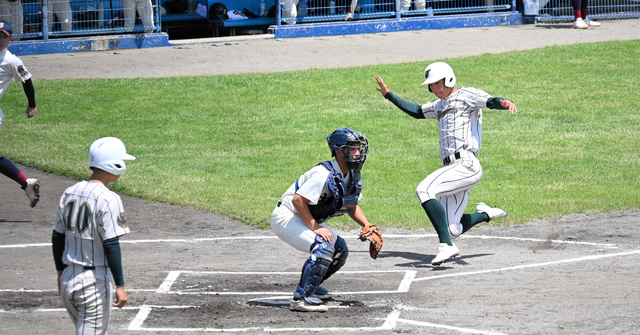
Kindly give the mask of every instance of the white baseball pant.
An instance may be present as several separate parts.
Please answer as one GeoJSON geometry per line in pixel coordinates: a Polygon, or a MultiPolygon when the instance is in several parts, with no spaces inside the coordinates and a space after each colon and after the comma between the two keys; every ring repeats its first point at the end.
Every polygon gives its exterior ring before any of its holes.
{"type": "Polygon", "coordinates": [[[107,334],[107,329],[110,316],[113,299],[112,291],[114,286],[111,273],[108,267],[96,267],[95,270],[86,270],[81,266],[71,265],[66,268],[61,277],[61,295],[63,303],[76,328],[76,335],[87,334],[107,334]]]}
{"type": "MultiPolygon", "coordinates": [[[[296,249],[306,253],[310,253],[310,249],[315,240],[317,234],[310,229],[299,216],[295,214],[283,206],[275,208],[271,218],[270,224],[275,234],[282,240],[296,249]]],[[[338,236],[324,224],[319,225],[330,230],[332,234],[332,242],[335,242],[338,236]]]]}
{"type": "MultiPolygon", "coordinates": [[[[409,11],[412,0],[401,0],[401,11],[405,11],[403,12],[409,11]]],[[[424,0],[416,0],[415,5],[415,10],[418,11],[424,11],[426,6],[424,0]]]]}
{"type": "Polygon", "coordinates": [[[450,232],[453,237],[459,236],[462,232],[462,226],[460,222],[468,203],[469,195],[471,191],[480,181],[483,175],[483,169],[478,159],[472,154],[463,153],[462,158],[452,162],[448,165],[437,170],[428,175],[417,187],[416,194],[421,204],[432,199],[438,199],[444,208],[447,216],[447,220],[450,232]]]}
{"type": "Polygon", "coordinates": [[[72,29],[72,12],[69,0],[53,0],[48,2],[49,16],[49,22],[48,27],[50,32],[52,30],[55,22],[54,17],[54,13],[61,26],[61,31],[66,32],[70,32],[72,29]]]}
{"type": "Polygon", "coordinates": [[[14,36],[19,35],[20,37],[23,33],[23,9],[22,5],[21,0],[17,0],[16,2],[10,2],[7,0],[0,0],[0,20],[8,21],[12,28],[13,32],[12,35],[14,36]]]}
{"type": "Polygon", "coordinates": [[[136,10],[139,15],[143,24],[145,32],[150,32],[153,28],[154,24],[153,19],[153,12],[152,7],[151,0],[121,0],[123,7],[123,13],[125,18],[124,22],[125,28],[131,29],[135,27],[136,10]]]}

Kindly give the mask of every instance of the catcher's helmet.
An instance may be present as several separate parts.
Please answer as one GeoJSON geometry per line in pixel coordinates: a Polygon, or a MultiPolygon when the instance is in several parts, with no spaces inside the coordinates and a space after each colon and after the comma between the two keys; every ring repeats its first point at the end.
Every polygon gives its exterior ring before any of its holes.
{"type": "MultiPolygon", "coordinates": [[[[427,66],[424,72],[424,76],[425,80],[421,86],[422,86],[437,82],[442,79],[445,79],[444,85],[450,88],[455,86],[456,82],[456,78],[453,70],[447,63],[441,62],[436,62],[427,66]]],[[[429,91],[432,92],[431,88],[429,86],[429,91]]]]}
{"type": "Polygon", "coordinates": [[[136,160],[134,156],[127,154],[124,143],[120,139],[113,137],[107,137],[96,140],[91,146],[89,152],[89,167],[98,168],[114,175],[120,175],[126,171],[126,166],[124,160],[136,160]]]}
{"type": "Polygon", "coordinates": [[[339,128],[327,137],[327,141],[332,153],[332,157],[336,155],[334,150],[338,150],[350,170],[360,171],[367,157],[369,143],[365,135],[359,132],[353,130],[350,128],[339,128]],[[358,148],[360,152],[360,155],[348,153],[346,149],[349,148],[358,148]]]}
{"type": "Polygon", "coordinates": [[[227,13],[227,8],[223,3],[217,2],[211,5],[209,12],[209,18],[212,20],[227,20],[229,17],[227,13]]]}

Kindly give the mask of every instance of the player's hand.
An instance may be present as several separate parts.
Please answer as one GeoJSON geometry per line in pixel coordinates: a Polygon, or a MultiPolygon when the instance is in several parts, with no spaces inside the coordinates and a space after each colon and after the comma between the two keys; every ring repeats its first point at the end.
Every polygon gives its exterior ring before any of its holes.
{"type": "Polygon", "coordinates": [[[124,286],[118,286],[116,289],[116,301],[113,302],[113,306],[116,307],[121,308],[125,305],[128,300],[128,299],[124,286]]]}
{"type": "Polygon", "coordinates": [[[330,243],[332,243],[332,234],[330,230],[324,227],[319,227],[319,228],[314,230],[315,233],[320,236],[326,241],[330,243]]]}
{"type": "Polygon", "coordinates": [[[518,112],[516,106],[512,101],[508,100],[501,100],[500,102],[502,106],[509,109],[509,110],[512,114],[516,114],[518,112]]]}
{"type": "Polygon", "coordinates": [[[37,107],[33,107],[33,108],[28,107],[26,110],[27,117],[30,118],[34,117],[37,113],[37,107]]]}
{"type": "Polygon", "coordinates": [[[377,89],[384,97],[388,92],[389,94],[389,90],[384,82],[380,76],[376,76],[376,79],[380,87],[381,88],[377,89]]]}

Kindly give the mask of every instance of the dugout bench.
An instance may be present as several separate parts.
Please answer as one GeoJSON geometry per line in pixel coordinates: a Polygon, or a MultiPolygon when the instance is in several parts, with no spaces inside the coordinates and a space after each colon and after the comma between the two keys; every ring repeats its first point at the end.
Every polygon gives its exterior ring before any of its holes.
{"type": "MultiPolygon", "coordinates": [[[[220,35],[220,28],[228,28],[231,36],[236,36],[236,28],[249,28],[260,29],[265,33],[268,26],[276,24],[275,18],[265,17],[250,18],[243,20],[215,20],[210,13],[210,9],[213,4],[217,2],[221,2],[226,6],[228,11],[236,10],[242,12],[246,9],[257,14],[259,13],[260,0],[199,0],[200,3],[206,6],[206,19],[196,13],[173,13],[168,9],[172,6],[167,5],[167,13],[161,16],[162,31],[168,33],[170,28],[187,27],[211,27],[212,35],[216,37],[220,35]]],[[[266,1],[268,8],[274,5],[275,0],[266,1]]],[[[162,5],[173,0],[161,0],[162,5]]]]}
{"type": "MultiPolygon", "coordinates": [[[[162,31],[168,34],[170,28],[201,27],[210,27],[213,35],[216,32],[213,24],[199,14],[186,12],[182,13],[175,13],[172,9],[169,3],[173,0],[162,0],[161,5],[166,8],[166,13],[160,16],[161,26],[162,31]]],[[[208,0],[195,1],[201,3],[208,8],[211,7],[207,4],[208,0]]]]}
{"type": "Polygon", "coordinates": [[[260,28],[264,32],[267,27],[276,23],[275,18],[263,17],[257,18],[251,18],[244,20],[210,20],[215,26],[215,32],[216,36],[219,36],[219,28],[229,28],[230,36],[236,36],[236,27],[247,28],[260,28]]]}
{"type": "MultiPolygon", "coordinates": [[[[217,20],[213,18],[213,15],[209,15],[211,7],[214,3],[219,2],[224,4],[227,8],[228,12],[233,10],[241,12],[248,10],[257,15],[259,15],[259,8],[261,0],[208,0],[207,14],[207,20],[215,26],[215,33],[218,37],[220,28],[229,28],[229,36],[236,36],[236,28],[259,29],[266,33],[268,26],[277,24],[275,18],[271,17],[262,17],[250,18],[242,20],[217,20]]],[[[275,0],[265,0],[267,11],[270,7],[275,5],[275,0]]]]}

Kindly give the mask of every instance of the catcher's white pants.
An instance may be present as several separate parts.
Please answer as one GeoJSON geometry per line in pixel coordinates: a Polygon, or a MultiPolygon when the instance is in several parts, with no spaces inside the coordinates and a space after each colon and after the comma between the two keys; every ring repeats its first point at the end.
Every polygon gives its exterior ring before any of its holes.
{"type": "Polygon", "coordinates": [[[125,18],[124,23],[125,28],[133,28],[135,25],[136,9],[138,13],[144,26],[145,32],[151,31],[154,25],[153,20],[153,12],[151,2],[151,0],[121,0],[123,7],[123,13],[125,18]]]}
{"type": "Polygon", "coordinates": [[[478,159],[472,154],[468,154],[444,167],[437,170],[428,175],[417,187],[416,194],[421,204],[432,199],[438,199],[444,208],[446,213],[450,232],[455,236],[462,232],[460,221],[467,206],[470,192],[480,181],[483,175],[483,169],[478,159]]]}
{"type": "Polygon", "coordinates": [[[49,17],[49,22],[48,27],[50,31],[52,30],[55,22],[54,17],[54,13],[61,26],[61,31],[66,32],[70,32],[72,29],[72,11],[69,0],[54,0],[48,1],[49,17]]]}
{"type": "MultiPolygon", "coordinates": [[[[276,207],[272,214],[270,224],[275,234],[282,240],[296,249],[308,254],[311,253],[310,248],[315,241],[316,233],[309,228],[298,215],[292,212],[284,206],[276,207]]],[[[332,234],[332,240],[335,242],[338,236],[324,224],[320,224],[320,226],[329,229],[332,234]]]]}
{"type": "Polygon", "coordinates": [[[107,328],[110,315],[113,298],[112,292],[113,288],[113,283],[111,274],[108,267],[98,267],[94,270],[86,270],[81,266],[77,266],[71,265],[66,268],[61,277],[61,295],[63,303],[76,328],[76,334],[107,334],[107,328]]]}
{"type": "Polygon", "coordinates": [[[13,34],[11,35],[23,35],[23,9],[22,5],[21,0],[18,0],[14,2],[10,2],[7,0],[0,0],[0,19],[8,22],[12,26],[13,34]]]}

